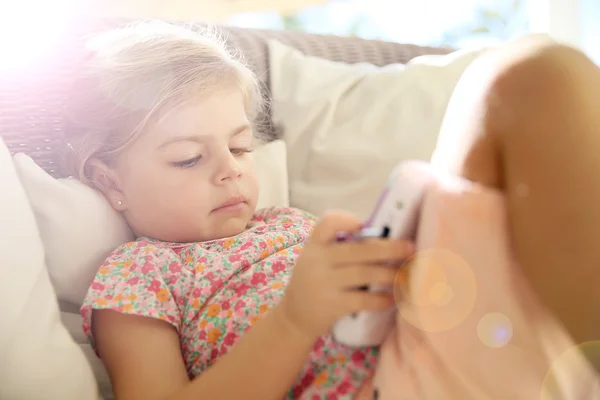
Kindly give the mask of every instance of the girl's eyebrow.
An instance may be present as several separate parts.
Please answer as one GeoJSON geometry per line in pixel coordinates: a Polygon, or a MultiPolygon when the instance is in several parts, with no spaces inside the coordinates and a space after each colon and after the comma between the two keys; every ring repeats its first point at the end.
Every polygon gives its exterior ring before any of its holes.
{"type": "MultiPolygon", "coordinates": [[[[160,145],[159,145],[157,149],[161,149],[166,147],[169,145],[174,143],[187,141],[196,142],[200,143],[206,140],[206,136],[196,135],[188,135],[186,136],[179,136],[173,137],[164,142],[160,145]]],[[[229,135],[229,139],[230,139],[251,128],[249,123],[245,123],[232,131],[229,135]]]]}

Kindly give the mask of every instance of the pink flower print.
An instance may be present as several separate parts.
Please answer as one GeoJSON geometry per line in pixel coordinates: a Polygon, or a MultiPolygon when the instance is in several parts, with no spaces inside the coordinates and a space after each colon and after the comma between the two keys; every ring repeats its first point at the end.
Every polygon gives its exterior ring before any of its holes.
{"type": "Polygon", "coordinates": [[[201,295],[201,290],[198,288],[194,288],[192,292],[192,297],[195,298],[199,298],[201,295]]]}
{"type": "Polygon", "coordinates": [[[176,285],[178,281],[178,277],[174,275],[169,278],[169,283],[172,285],[176,285]]]}
{"type": "Polygon", "coordinates": [[[142,269],[141,270],[143,274],[146,274],[150,272],[154,269],[154,265],[150,262],[146,262],[142,267],[142,269]]]}
{"type": "Polygon", "coordinates": [[[221,288],[221,287],[223,284],[222,280],[219,278],[215,280],[211,283],[211,291],[216,291],[221,288]]]}
{"type": "Polygon", "coordinates": [[[213,280],[215,277],[215,275],[211,272],[209,272],[203,277],[207,280],[213,280]]]}
{"type": "Polygon", "coordinates": [[[201,330],[199,336],[200,339],[202,340],[206,340],[207,336],[207,334],[205,330],[201,330]]]}
{"type": "Polygon", "coordinates": [[[252,275],[251,284],[254,285],[265,284],[266,282],[266,274],[261,272],[257,272],[252,275]]]}
{"type": "Polygon", "coordinates": [[[348,394],[352,390],[352,386],[348,381],[344,381],[339,385],[337,390],[340,394],[344,395],[348,394]]]}
{"type": "Polygon", "coordinates": [[[218,349],[216,349],[216,348],[212,350],[211,355],[211,359],[214,360],[218,357],[219,354],[218,349]]]}
{"type": "Polygon", "coordinates": [[[262,249],[266,249],[267,247],[267,243],[263,241],[262,240],[259,244],[259,247],[262,249]]]}
{"type": "Polygon", "coordinates": [[[148,290],[152,292],[157,293],[160,291],[161,287],[160,281],[153,279],[151,283],[147,288],[148,290]]]}
{"type": "Polygon", "coordinates": [[[113,295],[111,294],[109,294],[105,296],[105,299],[110,300],[114,299],[113,298],[113,295]]]}
{"type": "Polygon", "coordinates": [[[230,255],[228,259],[230,263],[231,262],[237,262],[241,260],[242,259],[242,255],[238,253],[236,254],[230,255]]]}
{"type": "Polygon", "coordinates": [[[197,262],[200,263],[206,263],[208,260],[209,259],[205,256],[201,256],[203,257],[198,258],[197,262]]]}
{"type": "Polygon", "coordinates": [[[324,341],[322,337],[319,337],[316,341],[313,348],[315,352],[317,352],[321,350],[324,344],[324,341]]]}
{"type": "Polygon", "coordinates": [[[183,250],[181,247],[177,247],[173,248],[173,250],[178,257],[181,257],[181,254],[183,250]]]}
{"type": "Polygon", "coordinates": [[[237,296],[244,296],[249,288],[250,288],[250,286],[246,284],[242,284],[237,288],[236,293],[237,296]]]}
{"type": "Polygon", "coordinates": [[[105,286],[102,284],[97,282],[93,282],[91,286],[92,289],[94,290],[101,291],[105,289],[105,286]]]}
{"type": "MultiPolygon", "coordinates": [[[[199,355],[194,355],[191,359],[190,361],[191,365],[196,365],[198,362],[200,358],[199,355]]],[[[184,353],[185,353],[189,351],[189,347],[187,346],[183,346],[184,353]]]]}
{"type": "Polygon", "coordinates": [[[286,231],[291,229],[293,225],[288,223],[285,223],[281,225],[281,229],[286,231]]]}
{"type": "Polygon", "coordinates": [[[241,250],[246,250],[251,247],[252,247],[252,242],[250,241],[245,242],[241,247],[241,250]]]}
{"type": "Polygon", "coordinates": [[[242,300],[237,300],[239,301],[235,304],[234,309],[235,311],[239,311],[239,310],[244,308],[246,305],[244,301],[242,300]]]}
{"type": "Polygon", "coordinates": [[[254,217],[256,218],[253,218],[257,221],[265,221],[266,217],[264,214],[261,214],[254,217]]]}
{"type": "Polygon", "coordinates": [[[237,340],[238,336],[235,332],[231,332],[227,334],[224,339],[224,344],[228,346],[232,346],[235,342],[237,340]]]}
{"type": "Polygon", "coordinates": [[[309,387],[311,385],[315,378],[313,372],[311,371],[312,372],[308,372],[302,379],[299,386],[300,388],[305,389],[309,387]]]}
{"type": "Polygon", "coordinates": [[[297,255],[299,255],[301,252],[301,248],[298,246],[294,246],[293,249],[293,253],[297,255]]]}
{"type": "Polygon", "coordinates": [[[301,397],[301,395],[304,390],[304,388],[300,386],[295,386],[293,390],[293,398],[297,399],[301,397]]]}
{"type": "Polygon", "coordinates": [[[362,364],[366,358],[364,353],[360,351],[357,351],[353,353],[351,357],[352,361],[357,364],[362,364]]]}
{"type": "Polygon", "coordinates": [[[248,309],[253,309],[257,308],[257,303],[253,299],[249,299],[246,301],[246,305],[248,309]]]}
{"type": "Polygon", "coordinates": [[[271,268],[274,273],[277,273],[285,271],[285,267],[286,268],[284,263],[280,261],[277,261],[272,264],[271,268]]]}
{"type": "Polygon", "coordinates": [[[169,267],[170,272],[176,274],[180,272],[181,272],[181,266],[179,263],[173,262],[171,264],[170,262],[168,269],[169,267]]]}
{"type": "Polygon", "coordinates": [[[231,306],[229,300],[225,300],[222,304],[221,302],[221,307],[223,310],[227,310],[230,309],[231,306]]]}
{"type": "Polygon", "coordinates": [[[129,285],[137,285],[140,279],[139,277],[135,277],[127,280],[126,283],[129,285]]]}

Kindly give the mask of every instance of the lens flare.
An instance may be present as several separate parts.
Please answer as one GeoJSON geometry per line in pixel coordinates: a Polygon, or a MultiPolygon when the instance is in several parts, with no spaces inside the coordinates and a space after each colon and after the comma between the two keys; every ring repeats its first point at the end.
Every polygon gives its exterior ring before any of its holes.
{"type": "Polygon", "coordinates": [[[509,318],[503,314],[499,313],[488,313],[481,318],[477,327],[477,333],[479,338],[483,344],[491,348],[499,348],[508,344],[512,338],[513,334],[513,327],[509,318]]]}
{"type": "Polygon", "coordinates": [[[0,72],[3,76],[23,73],[23,69],[35,68],[44,63],[57,51],[58,44],[65,31],[74,9],[80,4],[73,0],[59,0],[53,1],[31,0],[24,0],[20,1],[0,1],[0,54],[2,61],[0,65],[0,72]]]}
{"type": "Polygon", "coordinates": [[[407,322],[419,329],[430,332],[438,332],[448,330],[462,323],[472,311],[476,300],[477,292],[475,275],[464,259],[455,253],[444,249],[430,249],[420,251],[407,261],[398,274],[394,287],[394,294],[398,307],[400,316],[407,322]],[[410,279],[406,279],[406,274],[410,274],[410,279]]]}
{"type": "Polygon", "coordinates": [[[549,370],[543,382],[540,400],[550,400],[560,398],[571,398],[600,399],[600,380],[591,364],[600,362],[600,341],[590,341],[569,348],[553,361],[549,370]]]}

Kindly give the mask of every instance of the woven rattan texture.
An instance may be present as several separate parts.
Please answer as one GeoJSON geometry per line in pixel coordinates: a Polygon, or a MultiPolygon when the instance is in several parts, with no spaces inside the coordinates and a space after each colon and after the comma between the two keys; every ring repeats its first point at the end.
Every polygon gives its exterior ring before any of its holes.
{"type": "MultiPolygon", "coordinates": [[[[64,127],[61,109],[75,75],[84,39],[91,33],[128,22],[123,20],[95,21],[82,21],[67,28],[58,45],[48,52],[48,56],[26,68],[0,75],[0,134],[12,153],[22,152],[31,156],[38,164],[55,177],[63,177],[64,173],[61,162],[67,149],[62,135],[64,127]]],[[[417,56],[425,54],[446,54],[449,49],[427,47],[347,37],[317,35],[296,31],[258,30],[224,26],[218,28],[226,38],[229,46],[240,50],[240,54],[261,80],[264,96],[269,97],[268,49],[267,45],[268,39],[276,39],[307,54],[335,61],[350,63],[367,62],[381,66],[393,63],[404,63],[417,56]]],[[[272,125],[268,110],[256,121],[268,138],[276,138],[279,134],[272,125]]]]}

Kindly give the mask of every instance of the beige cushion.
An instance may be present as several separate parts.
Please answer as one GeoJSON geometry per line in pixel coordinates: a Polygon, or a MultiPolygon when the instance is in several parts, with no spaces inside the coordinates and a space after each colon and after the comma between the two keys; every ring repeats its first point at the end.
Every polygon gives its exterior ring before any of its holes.
{"type": "Polygon", "coordinates": [[[396,64],[380,67],[365,63],[353,65],[307,56],[276,41],[269,41],[273,121],[282,131],[288,150],[288,167],[291,205],[319,215],[329,208],[343,208],[363,218],[368,216],[393,167],[402,160],[411,159],[429,160],[435,147],[440,127],[451,93],[461,74],[481,50],[455,52],[448,55],[423,56],[414,59],[406,65],[396,64]]]}
{"type": "Polygon", "coordinates": [[[285,143],[281,140],[276,140],[258,147],[254,152],[254,161],[255,170],[260,190],[257,208],[276,207],[285,207],[289,206],[289,193],[288,180],[287,157],[287,151],[285,143]]]}
{"type": "Polygon", "coordinates": [[[135,238],[119,213],[114,211],[101,193],[74,179],[54,179],[25,154],[20,153],[14,156],[14,162],[35,214],[45,248],[48,271],[59,300],[80,305],[99,267],[110,252],[120,245],[135,238]]]}
{"type": "Polygon", "coordinates": [[[44,250],[34,215],[28,201],[26,192],[20,182],[7,148],[0,138],[0,191],[2,195],[0,205],[0,295],[0,317],[2,321],[0,332],[0,399],[74,399],[89,400],[98,398],[98,391],[92,371],[82,351],[76,344],[60,321],[59,308],[44,260],[44,250]]]}

